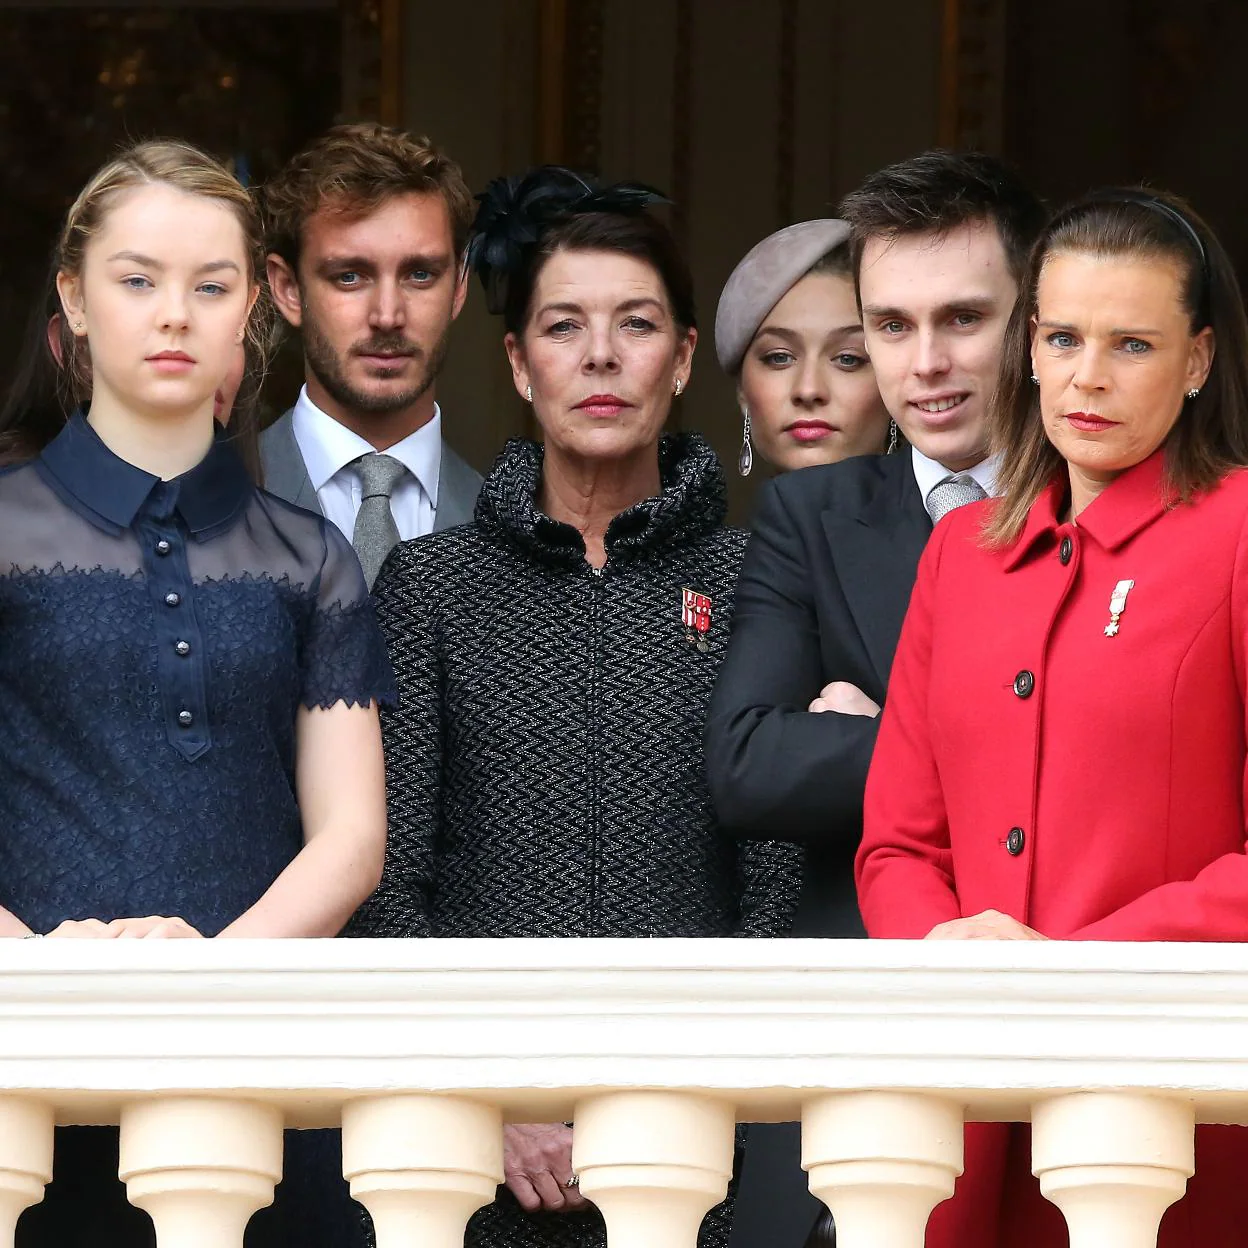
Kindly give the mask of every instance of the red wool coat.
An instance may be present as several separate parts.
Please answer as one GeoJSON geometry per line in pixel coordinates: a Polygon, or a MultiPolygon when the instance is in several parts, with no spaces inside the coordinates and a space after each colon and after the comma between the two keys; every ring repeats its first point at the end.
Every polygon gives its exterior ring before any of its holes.
{"type": "MultiPolygon", "coordinates": [[[[1246,698],[1248,691],[1248,471],[1238,471],[1190,505],[1165,505],[1160,452],[1114,481],[1073,523],[1058,523],[1065,488],[1055,484],[1038,499],[1018,540],[1004,550],[989,550],[979,537],[987,503],[959,509],[937,528],[923,557],[895,662],[865,798],[864,836],[855,867],[863,918],[872,937],[921,938],[939,922],[996,908],[1052,938],[1097,940],[1248,941],[1248,857],[1245,852],[1246,698]]],[[[1058,1248],[1066,1243],[1064,1221],[1031,1178],[1026,1128],[970,1127],[966,1173],[954,1198],[937,1209],[929,1226],[928,1248],[1058,1248]]],[[[1239,1246],[1248,1220],[1248,1130],[1207,1126],[1197,1131],[1197,1176],[1162,1222],[1161,1248],[1239,1246]]]]}

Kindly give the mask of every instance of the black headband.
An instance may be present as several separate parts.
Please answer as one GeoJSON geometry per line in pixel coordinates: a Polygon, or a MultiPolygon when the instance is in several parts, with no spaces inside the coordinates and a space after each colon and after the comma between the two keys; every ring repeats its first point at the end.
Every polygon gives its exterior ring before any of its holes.
{"type": "Polygon", "coordinates": [[[1128,189],[1109,189],[1089,195],[1083,203],[1090,204],[1097,202],[1115,202],[1138,205],[1161,214],[1175,224],[1191,243],[1199,256],[1202,275],[1207,286],[1209,275],[1208,257],[1204,243],[1192,223],[1179,211],[1164,200],[1145,191],[1136,191],[1128,189]]]}

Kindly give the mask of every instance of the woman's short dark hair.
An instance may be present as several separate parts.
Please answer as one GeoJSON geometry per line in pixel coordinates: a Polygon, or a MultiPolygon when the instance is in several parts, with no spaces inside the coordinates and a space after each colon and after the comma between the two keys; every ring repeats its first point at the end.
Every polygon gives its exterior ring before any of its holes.
{"type": "Polygon", "coordinates": [[[671,305],[674,320],[683,333],[697,326],[691,271],[670,229],[646,209],[665,198],[652,188],[635,184],[601,185],[561,166],[542,166],[516,177],[495,179],[478,198],[480,204],[469,249],[469,262],[481,278],[491,313],[502,314],[507,331],[520,335],[528,319],[534,291],[545,263],[560,251],[603,251],[628,255],[650,265],[660,277],[671,305]]]}
{"type": "Polygon", "coordinates": [[[992,222],[1001,238],[1011,273],[1020,282],[1029,252],[1046,219],[1043,205],[1010,167],[995,157],[982,153],[934,149],[876,171],[843,199],[836,214],[850,224],[853,271],[856,285],[864,245],[872,238],[932,233],[940,235],[969,224],[992,222]]]}
{"type": "Polygon", "coordinates": [[[1173,498],[1188,502],[1198,492],[1213,486],[1231,469],[1248,464],[1248,322],[1233,265],[1215,234],[1187,203],[1175,195],[1141,188],[1114,189],[1093,193],[1056,213],[1031,252],[1020,296],[1006,332],[999,385],[992,404],[991,425],[993,448],[1003,456],[998,480],[1003,498],[990,514],[985,533],[992,544],[1006,545],[1020,533],[1030,507],[1065,463],[1044,430],[1036,387],[1030,383],[1032,322],[1036,314],[1038,281],[1048,260],[1060,253],[1149,260],[1176,266],[1180,276],[1180,297],[1194,335],[1207,327],[1213,331],[1215,351],[1207,379],[1196,398],[1188,398],[1164,446],[1167,487],[1173,498]]]}

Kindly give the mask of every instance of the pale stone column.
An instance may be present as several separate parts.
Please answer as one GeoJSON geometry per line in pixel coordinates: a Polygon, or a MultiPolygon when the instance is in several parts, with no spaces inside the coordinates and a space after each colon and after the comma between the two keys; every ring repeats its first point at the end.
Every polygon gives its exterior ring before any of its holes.
{"type": "Polygon", "coordinates": [[[580,1179],[580,1191],[601,1210],[606,1223],[610,1248],[695,1248],[698,1230],[707,1211],[724,1199],[733,1166],[735,1114],[734,1105],[708,1096],[678,1092],[650,1091],[608,1093],[588,1099],[576,1106],[572,1160],[580,1179]]]}
{"type": "Polygon", "coordinates": [[[1113,1092],[1091,1092],[1063,1095],[1037,1104],[1033,1111],[1033,1170],[1040,1180],[1042,1193],[1063,1211],[1070,1233],[1070,1248],[1155,1248],[1159,1223],[1166,1209],[1184,1194],[1188,1178],[1194,1173],[1194,1111],[1191,1104],[1158,1096],[1113,1092]]]}
{"type": "Polygon", "coordinates": [[[249,1101],[202,1097],[176,1096],[131,1103],[121,1113],[119,1176],[126,1184],[130,1202],[148,1212],[155,1226],[158,1248],[241,1248],[245,1227],[253,1212],[269,1204],[282,1171],[283,1119],[278,1107],[249,1101]]]}
{"type": "Polygon", "coordinates": [[[54,1113],[50,1105],[20,1097],[0,1095],[0,1246],[10,1248],[18,1218],[24,1209],[41,1201],[44,1195],[44,1186],[51,1180],[53,1159],[54,1113]]]}
{"type": "Polygon", "coordinates": [[[343,1173],[350,1183],[352,1196],[369,1210],[376,1233],[376,1248],[462,1248],[467,1221],[477,1209],[493,1201],[503,1177],[502,1113],[495,1107],[458,1097],[421,1094],[408,1094],[351,1101],[344,1105],[342,1119],[343,1173]]]}
{"type": "Polygon", "coordinates": [[[927,1220],[936,1204],[951,1196],[963,1163],[963,1108],[957,1103],[921,1093],[888,1092],[827,1094],[805,1102],[802,1117],[802,1166],[808,1171],[810,1191],[828,1205],[836,1221],[838,1248],[923,1248],[927,1220]]]}

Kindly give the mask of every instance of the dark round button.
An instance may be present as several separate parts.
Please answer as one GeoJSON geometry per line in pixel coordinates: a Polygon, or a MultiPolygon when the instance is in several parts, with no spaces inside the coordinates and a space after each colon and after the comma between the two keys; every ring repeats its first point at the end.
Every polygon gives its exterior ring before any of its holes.
{"type": "Polygon", "coordinates": [[[1021,828],[1015,827],[1010,830],[1007,836],[1005,844],[1008,853],[1012,856],[1019,856],[1023,851],[1025,844],[1025,834],[1021,828]]]}
{"type": "Polygon", "coordinates": [[[184,657],[190,654],[191,648],[190,644],[184,640],[180,640],[175,643],[175,652],[180,656],[184,657]]]}
{"type": "Polygon", "coordinates": [[[167,606],[171,607],[176,607],[180,605],[181,599],[180,594],[175,591],[171,591],[166,595],[164,600],[167,606]]]}
{"type": "Polygon", "coordinates": [[[158,555],[165,556],[169,554],[172,548],[171,543],[167,540],[162,538],[157,541],[155,545],[155,550],[158,555]]]}
{"type": "Polygon", "coordinates": [[[1024,669],[1018,672],[1013,683],[1013,691],[1019,697],[1025,699],[1032,694],[1035,684],[1035,678],[1032,672],[1024,669]]]}
{"type": "Polygon", "coordinates": [[[1068,565],[1073,557],[1073,543],[1069,537],[1064,537],[1060,545],[1059,554],[1060,560],[1063,565],[1068,565]]]}
{"type": "Polygon", "coordinates": [[[182,709],[178,715],[178,722],[181,727],[189,727],[193,724],[194,718],[190,710],[182,709]]]}

